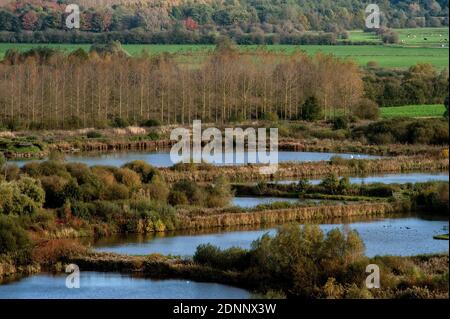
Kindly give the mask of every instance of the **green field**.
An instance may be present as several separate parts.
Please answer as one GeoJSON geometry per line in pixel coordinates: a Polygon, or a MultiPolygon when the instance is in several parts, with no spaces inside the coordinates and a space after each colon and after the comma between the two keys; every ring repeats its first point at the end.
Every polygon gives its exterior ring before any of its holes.
{"type": "MultiPolygon", "coordinates": [[[[405,29],[394,29],[399,34],[400,42],[400,46],[417,47],[431,47],[438,48],[443,46],[443,45],[448,47],[449,33],[449,28],[407,28],[405,29]]],[[[349,31],[350,35],[349,40],[356,42],[361,41],[367,42],[371,42],[381,44],[382,42],[380,37],[373,33],[367,33],[360,30],[353,31],[349,31]]]]}
{"type": "Polygon", "coordinates": [[[415,46],[426,46],[437,47],[448,46],[449,34],[449,28],[413,28],[411,29],[397,29],[395,30],[399,35],[402,45],[415,46]]]}
{"type": "Polygon", "coordinates": [[[444,105],[438,104],[433,105],[412,105],[393,107],[384,107],[380,108],[381,110],[381,117],[385,118],[406,117],[442,117],[444,113],[445,109],[444,105]]]}
{"type": "MultiPolygon", "coordinates": [[[[283,53],[289,53],[299,49],[303,50],[309,54],[314,54],[320,51],[327,54],[333,54],[338,57],[355,59],[362,67],[371,61],[377,62],[379,66],[393,68],[405,68],[418,63],[430,63],[437,68],[442,69],[448,67],[449,52],[449,48],[415,47],[385,46],[379,45],[331,46],[309,45],[302,46],[290,45],[273,45],[265,47],[269,50],[274,50],[283,53]]],[[[154,54],[163,52],[176,53],[180,54],[180,59],[184,62],[192,64],[198,63],[205,59],[208,52],[215,47],[212,45],[124,45],[125,50],[132,55],[138,55],[144,50],[154,54]]],[[[0,46],[0,56],[1,58],[8,49],[15,48],[24,51],[36,46],[45,46],[62,49],[68,52],[72,51],[80,47],[89,50],[90,45],[62,44],[64,45],[52,44],[41,45],[37,44],[22,44],[2,43],[0,46]]],[[[243,51],[254,50],[258,46],[240,46],[243,51]]]]}

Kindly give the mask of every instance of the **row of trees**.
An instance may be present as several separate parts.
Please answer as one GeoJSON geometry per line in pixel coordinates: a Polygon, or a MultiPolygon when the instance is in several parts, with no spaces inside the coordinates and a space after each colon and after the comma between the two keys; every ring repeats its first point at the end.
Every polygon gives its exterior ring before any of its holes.
{"type": "MultiPolygon", "coordinates": [[[[202,36],[214,36],[218,33],[238,39],[246,35],[257,37],[274,34],[283,38],[289,35],[297,35],[310,30],[317,30],[340,34],[345,30],[363,29],[365,25],[364,12],[368,2],[347,0],[303,1],[284,1],[258,0],[215,1],[196,2],[186,1],[118,1],[97,2],[93,1],[78,1],[81,5],[81,31],[98,33],[115,31],[119,32],[137,30],[153,33],[176,30],[197,31],[202,36]]],[[[65,29],[65,6],[75,0],[18,0],[4,6],[0,13],[0,31],[28,31],[61,30],[65,29]]],[[[399,1],[383,1],[380,5],[383,24],[392,28],[417,27],[435,27],[448,25],[448,2],[444,0],[423,0],[412,3],[406,0],[399,1]]]]}
{"type": "Polygon", "coordinates": [[[329,118],[338,113],[351,114],[362,105],[363,83],[359,68],[354,62],[338,59],[328,55],[318,55],[312,58],[300,52],[290,55],[279,55],[265,51],[257,51],[250,53],[241,53],[226,44],[221,44],[199,67],[183,66],[168,55],[149,56],[144,54],[136,58],[130,58],[121,53],[100,55],[94,51],[89,54],[79,49],[68,56],[48,49],[39,49],[21,54],[11,50],[0,65],[0,118],[3,123],[21,123],[28,127],[64,128],[98,126],[114,118],[122,118],[135,123],[147,119],[154,119],[164,123],[190,123],[195,119],[223,123],[234,120],[258,119],[275,116],[284,119],[304,119],[329,118]]]}
{"type": "MultiPolygon", "coordinates": [[[[118,41],[125,44],[213,44],[219,41],[225,35],[230,35],[235,43],[242,45],[248,45],[255,44],[260,45],[265,44],[269,45],[276,44],[301,45],[333,45],[338,43],[336,34],[327,32],[311,33],[290,33],[274,34],[252,33],[231,34],[223,33],[206,33],[195,30],[186,30],[180,27],[168,30],[153,32],[147,32],[143,30],[137,29],[122,31],[100,32],[84,32],[60,30],[31,31],[17,32],[0,31],[0,42],[19,43],[78,43],[82,44],[89,43],[107,43],[113,41],[118,41]]],[[[347,40],[341,44],[372,44],[368,42],[352,42],[347,40]]]]}

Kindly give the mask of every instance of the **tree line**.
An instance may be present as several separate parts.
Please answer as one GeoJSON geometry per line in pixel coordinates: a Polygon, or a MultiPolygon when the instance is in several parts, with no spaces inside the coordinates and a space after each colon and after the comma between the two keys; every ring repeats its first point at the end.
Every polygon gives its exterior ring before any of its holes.
{"type": "Polygon", "coordinates": [[[337,114],[351,115],[356,109],[364,107],[363,84],[360,69],[354,62],[320,54],[312,57],[300,52],[289,55],[280,55],[263,50],[258,50],[251,53],[241,53],[228,44],[221,44],[198,66],[184,66],[168,54],[151,56],[144,53],[140,57],[130,58],[117,45],[111,54],[111,47],[100,49],[98,45],[89,54],[80,49],[68,55],[49,49],[36,49],[23,53],[9,50],[0,66],[0,118],[4,126],[13,128],[17,125],[27,128],[52,128],[101,127],[116,119],[123,119],[131,123],[152,119],[164,124],[182,123],[187,124],[198,118],[206,122],[225,123],[231,121],[254,119],[279,118],[287,120],[329,118],[337,114]]]}
{"type": "MultiPolygon", "coordinates": [[[[317,44],[324,39],[320,34],[313,37],[304,33],[308,31],[322,31],[340,37],[346,37],[346,30],[361,29],[365,27],[365,9],[369,1],[334,0],[316,1],[311,0],[303,1],[242,0],[230,1],[206,1],[202,2],[180,1],[101,1],[98,5],[95,1],[41,0],[17,0],[3,5],[0,11],[0,31],[8,31],[13,33],[6,35],[17,41],[29,31],[39,31],[41,35],[35,41],[41,37],[46,38],[64,35],[66,40],[71,37],[82,37],[77,33],[70,32],[58,33],[54,31],[65,30],[66,5],[75,2],[81,4],[81,33],[85,33],[84,38],[99,40],[95,33],[113,33],[116,40],[124,41],[125,35],[144,38],[149,42],[174,36],[170,43],[202,43],[219,35],[231,37],[238,43],[289,43],[295,40],[297,45],[305,37],[315,38],[317,44]],[[146,38],[147,32],[153,35],[146,38]]],[[[382,24],[390,28],[439,27],[448,25],[448,0],[422,0],[414,2],[402,0],[400,1],[384,1],[379,4],[382,15],[382,24]]]]}
{"type": "MultiPolygon", "coordinates": [[[[108,43],[114,41],[118,41],[125,44],[215,44],[223,36],[220,34],[204,34],[180,28],[155,32],[147,32],[143,30],[133,30],[102,32],[84,32],[61,30],[29,31],[19,32],[10,32],[0,31],[0,42],[17,43],[72,43],[76,44],[93,43],[108,43]]],[[[338,43],[338,38],[336,34],[328,32],[320,32],[316,33],[274,34],[258,34],[250,33],[235,35],[232,36],[233,41],[240,45],[274,45],[278,44],[293,45],[334,45],[338,43]]],[[[369,45],[373,42],[361,41],[354,42],[349,40],[340,41],[340,44],[349,45],[369,45]]]]}
{"type": "Polygon", "coordinates": [[[448,95],[449,85],[449,76],[448,69],[438,71],[430,64],[419,64],[412,66],[406,70],[386,69],[381,69],[369,62],[368,68],[366,68],[363,78],[364,82],[365,95],[380,106],[395,106],[419,104],[442,104],[448,95]]]}

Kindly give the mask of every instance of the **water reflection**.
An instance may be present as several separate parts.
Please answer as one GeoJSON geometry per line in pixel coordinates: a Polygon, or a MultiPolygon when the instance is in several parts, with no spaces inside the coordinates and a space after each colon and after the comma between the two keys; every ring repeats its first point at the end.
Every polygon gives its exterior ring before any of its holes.
{"type": "MultiPolygon", "coordinates": [[[[162,151],[160,152],[126,152],[96,153],[85,153],[70,155],[66,156],[66,161],[71,162],[84,163],[90,166],[101,165],[118,167],[135,160],[143,160],[156,167],[169,167],[175,164],[171,161],[169,151],[162,151]]],[[[358,159],[373,159],[380,158],[380,156],[376,156],[363,154],[339,153],[305,152],[296,152],[280,151],[278,154],[278,162],[305,162],[326,161],[330,160],[333,156],[338,156],[347,159],[353,158],[358,159]]],[[[234,163],[237,155],[242,154],[245,163],[248,163],[249,154],[255,153],[253,152],[245,152],[244,154],[240,153],[234,153],[234,163]]],[[[22,166],[26,163],[33,160],[20,160],[14,162],[17,166],[22,166]]],[[[217,164],[220,165],[231,165],[229,164],[217,164]]],[[[242,165],[242,163],[237,164],[242,165]]]]}
{"type": "MultiPolygon", "coordinates": [[[[325,232],[337,227],[347,227],[358,231],[366,246],[366,255],[370,256],[381,255],[397,255],[404,256],[431,253],[437,253],[448,252],[448,241],[433,240],[434,235],[448,232],[448,220],[441,220],[425,219],[413,216],[398,218],[361,218],[342,221],[323,221],[320,226],[325,232]]],[[[266,233],[274,234],[277,229],[273,226],[265,228],[216,229],[213,233],[203,233],[175,232],[155,235],[141,236],[134,235],[111,237],[92,242],[93,247],[98,251],[118,253],[122,254],[141,255],[156,253],[170,255],[190,256],[194,254],[197,246],[201,244],[211,243],[222,248],[229,248],[234,246],[249,248],[253,241],[266,233]]]]}
{"type": "Polygon", "coordinates": [[[251,293],[243,289],[215,283],[205,283],[183,280],[156,280],[115,273],[87,272],[80,272],[80,289],[68,289],[65,284],[66,276],[62,274],[58,275],[47,274],[43,273],[20,279],[6,284],[0,285],[0,299],[216,299],[220,298],[227,299],[245,299],[250,298],[251,293]]]}

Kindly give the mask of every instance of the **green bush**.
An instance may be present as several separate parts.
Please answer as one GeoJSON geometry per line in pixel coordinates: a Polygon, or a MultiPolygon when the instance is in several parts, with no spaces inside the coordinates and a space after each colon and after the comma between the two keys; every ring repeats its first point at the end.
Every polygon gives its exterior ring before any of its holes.
{"type": "Polygon", "coordinates": [[[300,111],[299,109],[300,118],[307,121],[314,121],[320,119],[322,116],[322,112],[321,107],[318,100],[315,96],[312,96],[307,99],[306,100],[301,107],[300,111]]]}
{"type": "Polygon", "coordinates": [[[15,215],[30,215],[35,213],[43,206],[44,191],[41,186],[39,181],[26,177],[24,177],[17,181],[7,182],[0,182],[0,214],[15,215]]]}
{"type": "Polygon", "coordinates": [[[142,160],[137,160],[132,162],[131,162],[124,165],[123,167],[126,168],[130,169],[139,174],[143,183],[149,183],[152,179],[154,175],[158,174],[158,170],[151,165],[142,160]]]}
{"type": "Polygon", "coordinates": [[[267,112],[269,113],[264,113],[262,117],[262,119],[267,120],[265,121],[275,122],[279,120],[279,118],[277,114],[278,113],[272,112],[267,112]]]}
{"type": "Polygon", "coordinates": [[[60,207],[66,202],[66,198],[65,191],[66,187],[69,183],[68,179],[56,175],[54,176],[45,176],[41,177],[41,181],[43,188],[45,191],[45,207],[51,208],[55,208],[60,207]]]}
{"type": "Polygon", "coordinates": [[[439,118],[435,119],[420,119],[399,118],[395,119],[383,120],[353,129],[351,135],[356,139],[363,137],[373,144],[402,143],[417,144],[415,143],[441,145],[448,144],[449,138],[449,129],[447,121],[439,118]]]}
{"type": "Polygon", "coordinates": [[[30,245],[31,242],[26,232],[12,217],[0,215],[0,254],[15,253],[20,250],[27,249],[30,245]]]}
{"type": "Polygon", "coordinates": [[[136,190],[140,188],[142,184],[140,175],[134,171],[128,168],[120,168],[116,170],[115,169],[114,175],[117,181],[122,184],[129,188],[129,189],[136,190]]]}
{"type": "Polygon", "coordinates": [[[169,188],[165,182],[159,175],[154,175],[150,182],[151,183],[145,184],[143,186],[143,190],[146,196],[150,198],[151,199],[161,202],[166,202],[168,198],[170,192],[169,188]]]}
{"type": "Polygon", "coordinates": [[[150,119],[143,121],[140,126],[145,127],[157,127],[161,125],[159,121],[155,119],[150,119]]]}
{"type": "Polygon", "coordinates": [[[28,177],[24,176],[26,177],[22,177],[17,181],[17,185],[19,189],[22,194],[27,196],[35,202],[38,207],[42,207],[44,203],[45,199],[45,193],[39,180],[38,180],[28,177]]]}
{"type": "Polygon", "coordinates": [[[168,198],[168,203],[174,206],[179,205],[185,205],[189,204],[189,201],[185,193],[180,191],[173,190],[171,191],[170,192],[168,198]]]}
{"type": "Polygon", "coordinates": [[[229,183],[224,177],[219,177],[214,181],[212,185],[207,188],[207,197],[206,201],[208,207],[223,207],[229,205],[230,202],[233,196],[233,192],[229,183]]]}
{"type": "Polygon", "coordinates": [[[193,257],[194,262],[216,268],[227,270],[231,269],[242,270],[248,268],[250,264],[250,257],[249,253],[245,250],[241,248],[236,247],[232,247],[226,250],[222,250],[214,246],[209,244],[207,244],[198,246],[195,253],[193,257]]]}
{"type": "Polygon", "coordinates": [[[336,117],[331,121],[333,128],[333,130],[347,129],[348,127],[348,118],[341,116],[337,117],[336,117]]]}
{"type": "Polygon", "coordinates": [[[153,141],[155,140],[159,140],[161,139],[160,135],[156,132],[151,132],[147,134],[148,139],[149,139],[153,141]]]}
{"type": "Polygon", "coordinates": [[[96,216],[106,221],[114,220],[114,216],[119,216],[122,214],[123,210],[118,204],[106,201],[98,201],[94,203],[95,207],[95,212],[96,216]]]}
{"type": "Polygon", "coordinates": [[[86,219],[90,219],[95,213],[95,205],[91,203],[80,202],[78,201],[71,205],[72,213],[74,216],[79,218],[86,219]]]}
{"type": "Polygon", "coordinates": [[[380,112],[379,107],[377,103],[369,99],[362,99],[358,106],[353,110],[353,115],[354,115],[361,119],[375,120],[379,118],[379,114],[380,112]]]}
{"type": "MultiPolygon", "coordinates": [[[[202,188],[198,186],[195,182],[187,180],[182,180],[177,182],[173,185],[171,190],[169,194],[169,199],[170,201],[173,197],[172,193],[176,192],[177,193],[183,193],[188,201],[190,205],[196,205],[200,206],[204,204],[206,199],[207,194],[205,192],[202,188]]],[[[178,194],[176,198],[182,198],[178,194]]]]}
{"type": "Polygon", "coordinates": [[[118,128],[124,128],[129,126],[131,124],[126,119],[118,117],[117,117],[111,120],[111,127],[118,128]]]}
{"type": "Polygon", "coordinates": [[[101,138],[102,136],[103,135],[99,132],[97,131],[90,131],[86,134],[87,138],[92,139],[101,138]]]}

